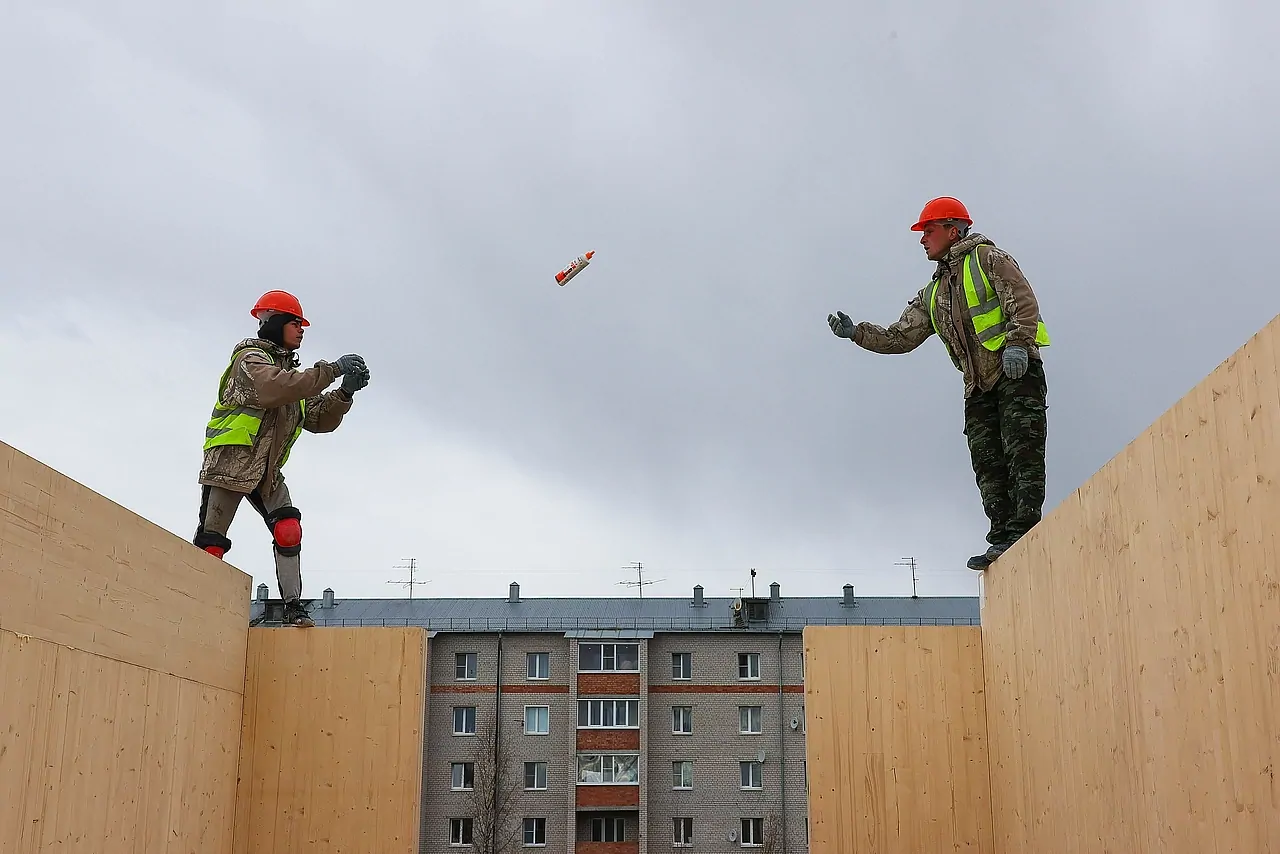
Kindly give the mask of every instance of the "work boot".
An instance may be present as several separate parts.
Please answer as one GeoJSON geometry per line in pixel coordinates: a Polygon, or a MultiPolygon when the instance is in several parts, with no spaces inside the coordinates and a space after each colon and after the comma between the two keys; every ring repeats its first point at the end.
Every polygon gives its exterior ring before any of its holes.
{"type": "Polygon", "coordinates": [[[286,625],[300,627],[313,627],[315,624],[307,612],[305,607],[299,599],[285,603],[283,617],[283,624],[286,625]]]}
{"type": "Polygon", "coordinates": [[[981,571],[987,568],[1006,551],[1011,547],[1012,543],[992,544],[985,553],[971,557],[966,564],[969,568],[977,571],[981,571]]]}

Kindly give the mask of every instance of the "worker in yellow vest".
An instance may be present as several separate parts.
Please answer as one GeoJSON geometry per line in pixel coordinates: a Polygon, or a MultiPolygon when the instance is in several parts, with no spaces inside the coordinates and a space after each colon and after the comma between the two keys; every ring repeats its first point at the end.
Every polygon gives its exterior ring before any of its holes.
{"type": "Polygon", "coordinates": [[[964,380],[965,431],[976,481],[989,522],[988,550],[969,559],[968,567],[983,571],[1040,520],[1045,499],[1047,414],[1046,381],[1040,350],[1050,343],[1035,294],[1014,258],[980,233],[971,233],[973,222],[965,206],[952,196],[929,200],[912,230],[922,233],[920,242],[936,268],[931,281],[912,298],[898,321],[886,328],[867,322],[855,323],[843,311],[827,317],[832,333],[881,355],[910,353],[936,332],[964,380]]]}
{"type": "Polygon", "coordinates": [[[221,559],[232,547],[227,535],[242,498],[247,498],[271,531],[278,585],[284,604],[284,622],[293,626],[314,626],[302,597],[300,558],[302,539],[301,512],[294,506],[281,470],[301,432],[326,433],[336,430],[351,407],[354,394],[369,383],[370,373],[359,355],[345,355],[333,362],[320,361],[310,368],[300,371],[298,353],[308,323],[296,296],[274,289],[261,297],[250,312],[259,323],[258,336],[237,343],[220,381],[212,415],[206,427],[203,462],[199,478],[203,492],[194,544],[221,559]],[[343,382],[337,390],[324,391],[340,376],[343,382]]]}

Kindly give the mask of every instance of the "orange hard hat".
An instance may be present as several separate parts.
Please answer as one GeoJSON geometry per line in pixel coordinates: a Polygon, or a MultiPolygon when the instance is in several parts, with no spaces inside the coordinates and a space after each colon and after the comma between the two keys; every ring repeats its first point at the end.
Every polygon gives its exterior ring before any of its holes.
{"type": "Polygon", "coordinates": [[[957,198],[945,196],[933,199],[926,203],[917,222],[911,227],[911,231],[923,231],[925,223],[932,221],[952,219],[963,221],[972,226],[972,221],[966,208],[957,198]]]}
{"type": "Polygon", "coordinates": [[[258,299],[251,312],[252,316],[260,320],[266,312],[284,312],[298,317],[304,327],[309,326],[309,322],[305,319],[299,300],[293,295],[281,290],[273,290],[264,294],[258,299]]]}

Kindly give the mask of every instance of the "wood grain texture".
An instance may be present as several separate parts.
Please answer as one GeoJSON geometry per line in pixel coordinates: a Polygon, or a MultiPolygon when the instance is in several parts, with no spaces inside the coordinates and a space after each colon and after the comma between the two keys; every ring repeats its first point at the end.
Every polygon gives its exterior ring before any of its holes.
{"type": "Polygon", "coordinates": [[[366,854],[416,854],[418,848],[426,686],[427,634],[418,628],[250,629],[235,835],[235,854],[366,854]]]}
{"type": "Polygon", "coordinates": [[[982,614],[995,829],[1001,852],[1145,852],[1211,854],[1215,852],[1280,852],[1280,453],[1280,318],[1273,321],[1126,447],[984,574],[982,614]]]}
{"type": "Polygon", "coordinates": [[[231,854],[242,697],[237,694],[31,637],[0,629],[0,850],[8,854],[63,852],[102,854],[231,854]]]}
{"type": "MultiPolygon", "coordinates": [[[[251,576],[197,549],[189,543],[7,445],[0,443],[0,614],[1,628],[233,692],[242,693],[251,583],[251,576]]],[[[182,499],[192,501],[193,515],[200,496],[195,489],[182,499]]]]}
{"type": "Polygon", "coordinates": [[[995,851],[991,823],[981,642],[978,627],[811,626],[805,629],[807,760],[808,765],[810,850],[827,854],[892,854],[955,851],[989,854],[995,851]]]}

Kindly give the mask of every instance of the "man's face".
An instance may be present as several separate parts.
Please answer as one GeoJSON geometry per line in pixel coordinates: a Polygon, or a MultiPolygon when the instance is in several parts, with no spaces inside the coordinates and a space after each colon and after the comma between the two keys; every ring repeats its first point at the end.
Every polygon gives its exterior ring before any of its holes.
{"type": "Polygon", "coordinates": [[[947,251],[959,238],[959,231],[954,227],[945,227],[941,224],[936,222],[925,223],[920,243],[926,249],[927,257],[933,261],[938,261],[945,257],[947,251]]]}
{"type": "Polygon", "coordinates": [[[294,350],[299,349],[303,339],[304,333],[304,328],[300,320],[294,319],[285,324],[282,329],[282,338],[287,349],[294,350]]]}

